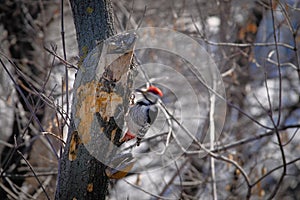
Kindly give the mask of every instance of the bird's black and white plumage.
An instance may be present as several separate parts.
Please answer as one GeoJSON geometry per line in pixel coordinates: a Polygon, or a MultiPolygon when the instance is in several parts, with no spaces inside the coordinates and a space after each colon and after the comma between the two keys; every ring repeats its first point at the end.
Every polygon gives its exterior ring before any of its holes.
{"type": "Polygon", "coordinates": [[[137,146],[139,146],[141,140],[145,135],[149,129],[150,127],[154,122],[158,114],[158,110],[157,103],[158,99],[163,96],[163,94],[160,89],[154,86],[150,86],[145,90],[137,90],[137,92],[139,92],[143,95],[143,99],[139,100],[130,107],[128,115],[125,116],[126,125],[128,129],[127,130],[124,137],[123,138],[124,141],[131,139],[134,137],[138,138],[137,139],[137,146]]]}

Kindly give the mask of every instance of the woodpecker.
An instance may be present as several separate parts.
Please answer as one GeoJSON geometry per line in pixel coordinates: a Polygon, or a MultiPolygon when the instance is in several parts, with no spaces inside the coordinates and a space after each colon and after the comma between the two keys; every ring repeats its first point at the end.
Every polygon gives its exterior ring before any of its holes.
{"type": "Polygon", "coordinates": [[[162,91],[158,88],[154,86],[149,86],[148,88],[144,89],[137,89],[136,92],[138,92],[142,94],[143,98],[132,105],[130,106],[128,114],[125,116],[125,120],[127,125],[127,129],[124,136],[122,137],[121,142],[124,142],[132,139],[136,137],[137,139],[137,146],[139,146],[141,140],[145,135],[149,129],[150,127],[154,122],[158,114],[158,108],[157,103],[158,101],[163,95],[162,91]]]}

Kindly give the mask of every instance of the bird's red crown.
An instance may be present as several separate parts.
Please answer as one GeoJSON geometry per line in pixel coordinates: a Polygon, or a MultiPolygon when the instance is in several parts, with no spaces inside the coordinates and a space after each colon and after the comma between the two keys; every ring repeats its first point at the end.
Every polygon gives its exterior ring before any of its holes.
{"type": "Polygon", "coordinates": [[[163,92],[158,88],[154,86],[150,86],[147,88],[147,92],[151,92],[161,97],[163,96],[163,92]]]}

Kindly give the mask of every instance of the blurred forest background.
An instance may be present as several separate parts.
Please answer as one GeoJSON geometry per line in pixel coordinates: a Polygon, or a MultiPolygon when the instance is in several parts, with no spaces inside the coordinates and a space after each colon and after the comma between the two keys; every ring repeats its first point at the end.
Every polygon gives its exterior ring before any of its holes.
{"type": "MultiPolygon", "coordinates": [[[[263,0],[217,0],[213,1],[197,0],[152,1],[142,0],[112,0],[116,30],[121,33],[124,29],[133,29],[150,26],[173,29],[191,36],[206,48],[218,66],[225,85],[227,101],[226,119],[222,133],[213,150],[215,157],[213,163],[210,156],[200,157],[195,153],[188,152],[165,170],[139,174],[131,174],[124,179],[111,181],[106,199],[267,199],[271,198],[288,200],[300,199],[300,70],[299,60],[300,34],[300,0],[267,1],[263,0]]],[[[79,59],[74,24],[69,2],[64,2],[62,14],[61,1],[31,0],[1,0],[0,7],[0,134],[0,199],[54,199],[58,169],[58,158],[65,140],[69,119],[68,115],[72,96],[72,88],[79,59]],[[63,50],[62,35],[65,37],[65,54],[63,50]],[[65,23],[62,30],[61,19],[62,15],[65,23]],[[68,77],[66,85],[66,70],[68,77]],[[70,95],[66,95],[66,88],[70,95]]]]}

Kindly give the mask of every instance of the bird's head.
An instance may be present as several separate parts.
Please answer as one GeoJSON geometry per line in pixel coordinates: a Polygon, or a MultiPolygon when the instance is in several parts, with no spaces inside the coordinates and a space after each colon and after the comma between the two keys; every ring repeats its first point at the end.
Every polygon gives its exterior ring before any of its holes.
{"type": "Polygon", "coordinates": [[[146,88],[136,89],[136,92],[138,92],[142,94],[144,98],[154,104],[155,103],[156,103],[159,98],[163,97],[163,93],[159,88],[152,85],[146,88]]]}

